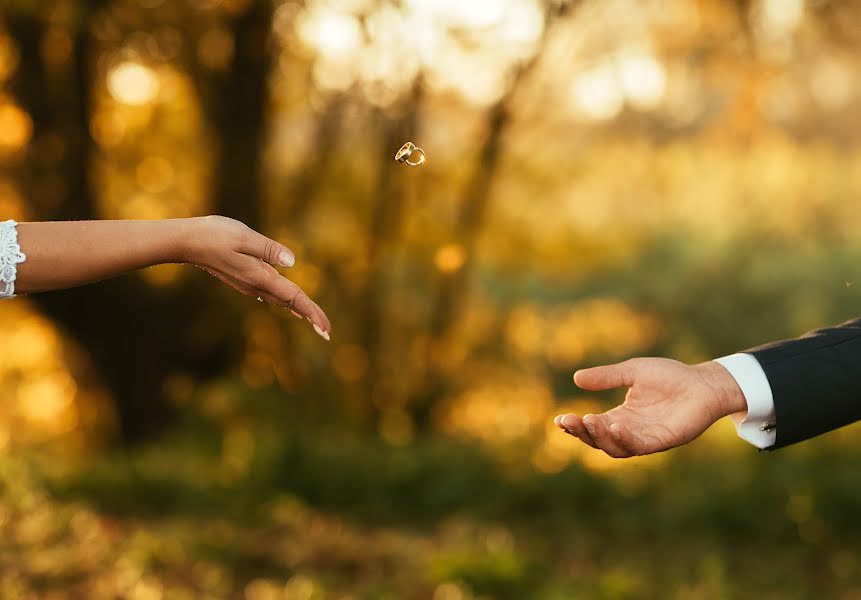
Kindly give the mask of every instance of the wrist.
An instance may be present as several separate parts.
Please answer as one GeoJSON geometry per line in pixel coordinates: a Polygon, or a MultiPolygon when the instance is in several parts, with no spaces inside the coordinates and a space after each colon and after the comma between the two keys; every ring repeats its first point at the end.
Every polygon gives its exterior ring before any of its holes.
{"type": "Polygon", "coordinates": [[[715,409],[719,418],[747,410],[747,401],[741,389],[735,379],[726,368],[714,361],[709,361],[695,366],[705,383],[714,392],[715,409]]]}
{"type": "Polygon", "coordinates": [[[173,258],[172,262],[197,264],[203,252],[202,245],[202,231],[204,223],[202,217],[191,217],[189,218],[172,219],[166,222],[171,229],[172,249],[173,258]]]}

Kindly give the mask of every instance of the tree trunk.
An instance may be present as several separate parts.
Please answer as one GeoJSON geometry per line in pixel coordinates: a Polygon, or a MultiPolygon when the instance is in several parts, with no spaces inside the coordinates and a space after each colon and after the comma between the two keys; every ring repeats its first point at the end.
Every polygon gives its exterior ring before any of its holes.
{"type": "Polygon", "coordinates": [[[400,183],[402,179],[393,178],[393,174],[398,166],[391,158],[399,146],[405,141],[413,138],[417,130],[418,118],[421,102],[421,83],[417,81],[405,105],[404,114],[393,120],[379,110],[377,116],[382,134],[377,186],[375,195],[377,199],[370,223],[368,256],[369,272],[361,303],[362,317],[361,343],[369,358],[369,370],[366,380],[366,406],[373,407],[372,396],[374,388],[384,374],[381,368],[386,357],[384,345],[387,302],[391,279],[389,275],[404,219],[404,191],[400,183]]]}
{"type": "MultiPolygon", "coordinates": [[[[271,64],[270,35],[273,12],[273,2],[254,1],[233,21],[231,30],[235,48],[230,63],[225,73],[213,72],[190,58],[188,62],[203,110],[210,127],[218,136],[213,182],[213,212],[239,220],[258,231],[263,226],[263,208],[261,184],[261,157],[264,144],[268,96],[268,81],[271,64]]],[[[187,43],[194,48],[193,39],[187,43]]]]}
{"type": "MultiPolygon", "coordinates": [[[[155,433],[169,421],[171,411],[163,390],[166,377],[177,372],[200,378],[212,376],[238,363],[242,346],[241,318],[212,280],[196,272],[177,285],[158,290],[134,274],[65,292],[40,294],[32,297],[41,310],[81,343],[114,399],[123,442],[134,442],[155,433]]],[[[21,104],[32,113],[34,135],[25,187],[38,192],[40,180],[61,174],[63,185],[53,196],[33,194],[33,205],[39,220],[97,218],[95,195],[89,176],[94,144],[89,132],[89,116],[91,80],[91,33],[86,27],[73,32],[73,56],[58,85],[55,73],[48,73],[40,56],[40,46],[45,24],[37,15],[15,14],[7,24],[20,45],[21,61],[13,87],[21,104]],[[38,152],[41,141],[57,135],[66,145],[60,163],[43,167],[38,152]]],[[[217,190],[222,212],[255,222],[260,214],[256,167],[262,124],[249,134],[240,128],[262,118],[263,105],[254,106],[246,99],[233,108],[238,127],[229,127],[221,144],[228,154],[221,159],[217,173],[217,190]],[[241,145],[244,159],[231,164],[230,156],[237,156],[241,145]],[[250,185],[251,194],[239,195],[234,190],[247,190],[250,185]]],[[[246,72],[229,96],[242,96],[239,86],[253,86],[246,72]]],[[[257,71],[258,89],[264,88],[265,75],[257,71]]],[[[252,91],[250,96],[258,103],[263,98],[252,91]]]]}
{"type": "Polygon", "coordinates": [[[433,341],[426,357],[427,370],[421,390],[411,404],[416,423],[421,428],[428,427],[433,406],[448,392],[445,374],[438,365],[433,347],[445,342],[452,330],[460,307],[467,297],[469,278],[475,262],[475,247],[490,205],[492,183],[497,173],[505,131],[511,119],[511,104],[518,90],[538,63],[549,36],[549,30],[553,22],[566,14],[573,7],[571,2],[556,3],[548,2],[545,10],[544,29],[536,51],[532,57],[517,68],[508,92],[489,110],[488,133],[480,152],[477,166],[472,178],[467,185],[459,217],[456,223],[453,239],[459,240],[463,248],[465,259],[461,268],[452,274],[441,273],[437,285],[430,323],[430,334],[433,341]]]}
{"type": "Polygon", "coordinates": [[[453,273],[440,273],[430,320],[429,332],[431,340],[425,362],[427,370],[419,396],[412,401],[411,408],[417,425],[421,428],[429,426],[431,409],[447,392],[447,378],[438,365],[436,347],[445,341],[456,321],[459,306],[465,301],[468,289],[468,279],[475,261],[475,246],[488,209],[492,183],[497,171],[503,135],[509,120],[508,96],[491,108],[489,120],[489,131],[481,150],[477,168],[467,187],[457,224],[454,239],[460,240],[465,258],[461,267],[453,273]]]}

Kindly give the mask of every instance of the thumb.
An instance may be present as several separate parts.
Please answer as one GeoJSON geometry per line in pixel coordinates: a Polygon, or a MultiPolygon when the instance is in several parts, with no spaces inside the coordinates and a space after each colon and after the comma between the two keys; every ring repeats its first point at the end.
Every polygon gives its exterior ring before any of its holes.
{"type": "Polygon", "coordinates": [[[295,263],[295,254],[285,246],[255,231],[254,231],[247,250],[247,253],[259,258],[272,265],[287,267],[292,267],[295,263]]]}
{"type": "Polygon", "coordinates": [[[626,361],[621,363],[578,370],[574,375],[575,384],[579,387],[586,390],[597,391],[606,390],[623,386],[632,386],[635,378],[634,369],[630,361],[626,361]]]}

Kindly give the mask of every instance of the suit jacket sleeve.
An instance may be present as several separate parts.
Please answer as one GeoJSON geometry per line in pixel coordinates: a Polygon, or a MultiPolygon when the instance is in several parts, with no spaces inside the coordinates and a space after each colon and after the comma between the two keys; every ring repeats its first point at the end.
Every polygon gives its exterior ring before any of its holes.
{"type": "Polygon", "coordinates": [[[861,419],[861,317],[834,327],[818,330],[796,339],[775,342],[746,351],[757,359],[764,370],[773,394],[776,419],[776,440],[773,449],[799,442],[854,422],[861,419]]]}

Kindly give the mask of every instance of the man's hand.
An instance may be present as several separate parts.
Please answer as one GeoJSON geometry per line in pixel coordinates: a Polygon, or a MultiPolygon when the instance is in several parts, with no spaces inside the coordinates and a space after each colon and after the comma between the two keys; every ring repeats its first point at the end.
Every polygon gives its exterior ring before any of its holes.
{"type": "Polygon", "coordinates": [[[691,366],[665,358],[636,358],[615,365],[601,366],[577,371],[574,376],[575,383],[583,389],[595,391],[606,390],[626,386],[630,388],[623,404],[599,415],[588,414],[582,417],[575,414],[560,415],[555,418],[556,425],[591,446],[602,450],[612,457],[621,458],[664,451],[687,443],[695,439],[720,418],[748,409],[744,395],[732,376],[720,365],[714,361],[691,366]]]}

